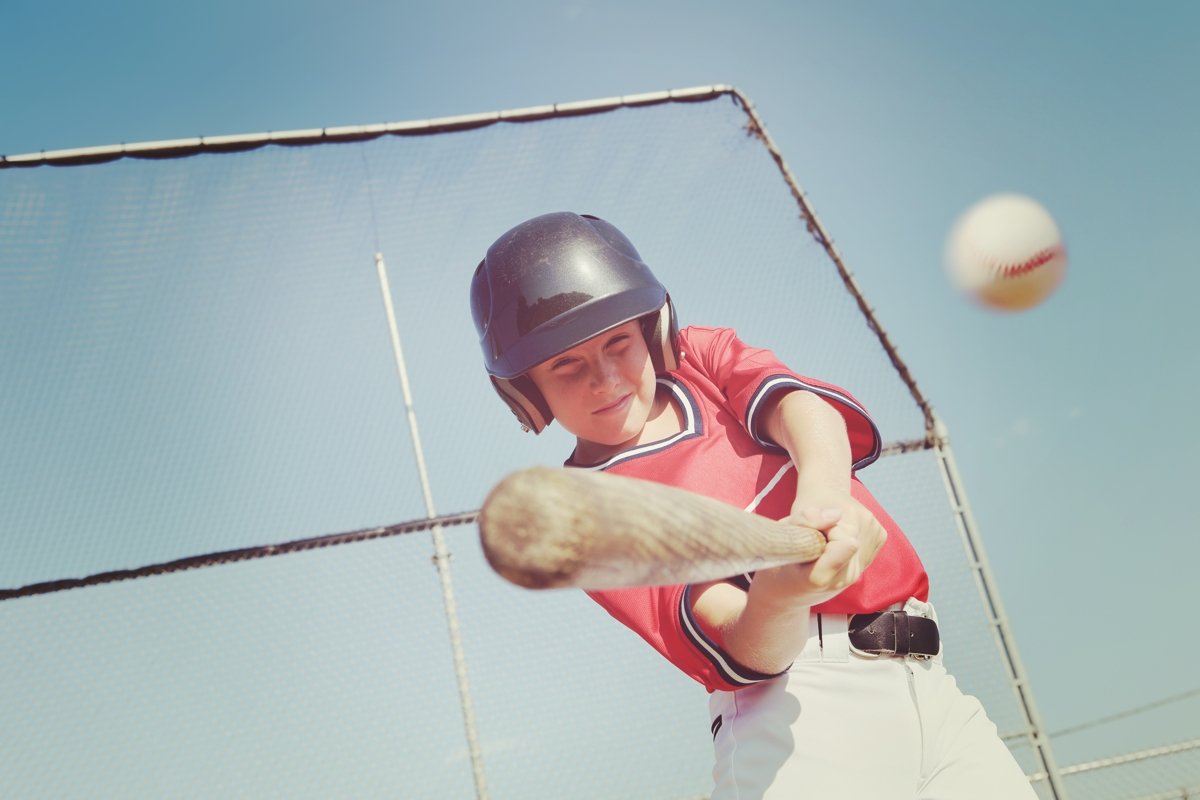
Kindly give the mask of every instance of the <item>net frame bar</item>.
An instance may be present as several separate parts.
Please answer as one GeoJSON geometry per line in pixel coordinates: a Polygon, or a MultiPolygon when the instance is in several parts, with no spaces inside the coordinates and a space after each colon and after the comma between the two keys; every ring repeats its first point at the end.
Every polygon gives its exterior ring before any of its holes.
{"type": "Polygon", "coordinates": [[[996,643],[1003,654],[1009,681],[1028,724],[1027,735],[1042,766],[1042,771],[1030,777],[1030,781],[1045,780],[1052,796],[1058,800],[1064,800],[1067,796],[1062,776],[1054,758],[1049,737],[1034,699],[1028,675],[1019,654],[1009,621],[1002,605],[991,570],[950,445],[948,429],[936,416],[934,422],[935,448],[939,469],[944,480],[945,488],[979,593],[989,617],[996,643]]]}
{"type": "MultiPolygon", "coordinates": [[[[477,800],[488,800],[488,792],[477,725],[472,698],[450,567],[450,554],[446,546],[442,526],[435,521],[431,525],[431,537],[434,550],[433,562],[438,576],[452,659],[472,774],[477,800]]],[[[374,258],[391,344],[401,388],[412,448],[427,515],[431,521],[437,517],[420,437],[409,379],[389,284],[386,265],[382,252],[377,252],[374,258]]]]}
{"type": "MultiPolygon", "coordinates": [[[[1046,781],[1055,799],[1065,800],[1066,794],[1021,661],[954,461],[946,428],[933,411],[825,229],[748,98],[733,86],[712,85],[416,121],[157,141],[0,156],[0,169],[45,166],[70,166],[103,163],[123,158],[180,158],[205,153],[249,151],[268,145],[301,146],[337,142],[365,141],[386,135],[419,136],[483,128],[501,122],[531,122],[562,117],[598,114],[622,108],[677,102],[704,102],[727,96],[747,114],[746,131],[763,143],[792,194],[808,231],[831,259],[841,279],[922,414],[925,425],[924,439],[888,444],[884,455],[934,449],[944,478],[945,487],[980,596],[990,614],[993,633],[1005,659],[1011,685],[1028,724],[1028,734],[1043,768],[1038,776],[1046,781]]],[[[261,557],[289,551],[283,545],[229,552],[223,560],[201,557],[129,571],[125,578],[168,571],[174,563],[183,569],[207,566],[247,557],[261,557]]],[[[48,582],[16,590],[0,590],[0,600],[94,583],[100,580],[81,579],[48,582]]],[[[391,535],[383,532],[422,524],[440,533],[441,523],[427,503],[430,519],[357,534],[391,535]]],[[[315,547],[339,543],[356,534],[337,534],[304,541],[315,547]]],[[[474,521],[473,513],[456,517],[455,523],[474,521]]]]}
{"type": "Polygon", "coordinates": [[[47,151],[7,156],[0,154],[0,169],[45,166],[72,166],[110,162],[122,158],[171,159],[206,153],[249,151],[269,145],[305,146],[325,143],[365,141],[386,135],[415,136],[470,130],[502,122],[532,122],[554,118],[602,113],[625,107],[655,105],[671,102],[702,102],[728,94],[747,109],[751,105],[739,91],[727,85],[712,85],[529,107],[517,109],[411,121],[259,133],[187,138],[47,151]]]}
{"type": "MultiPolygon", "coordinates": [[[[1200,749],[1200,739],[1189,740],[1100,759],[1073,765],[1062,768],[1061,773],[1065,775],[1076,774],[1098,769],[1121,765],[1193,750],[1200,749]]],[[[1044,775],[1036,775],[1033,779],[1043,779],[1044,775]]]]}

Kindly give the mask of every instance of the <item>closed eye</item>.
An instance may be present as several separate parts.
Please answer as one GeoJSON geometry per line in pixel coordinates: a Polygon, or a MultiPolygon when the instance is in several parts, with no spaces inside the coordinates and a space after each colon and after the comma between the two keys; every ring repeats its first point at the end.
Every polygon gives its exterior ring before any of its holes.
{"type": "Polygon", "coordinates": [[[607,342],[606,347],[611,348],[618,347],[629,343],[630,335],[626,333],[622,333],[613,337],[607,342]]]}

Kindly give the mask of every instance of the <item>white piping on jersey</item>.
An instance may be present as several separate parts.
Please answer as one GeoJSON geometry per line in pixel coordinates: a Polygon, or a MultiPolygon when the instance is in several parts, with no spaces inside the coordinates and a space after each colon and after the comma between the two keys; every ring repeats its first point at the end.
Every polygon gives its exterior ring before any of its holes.
{"type": "MultiPolygon", "coordinates": [[[[760,504],[794,465],[795,464],[789,459],[777,472],[767,484],[744,509],[749,512],[754,512],[760,504]]],[[[745,580],[747,587],[754,577],[751,573],[744,573],[742,576],[745,580]]]]}
{"type": "Polygon", "coordinates": [[[680,608],[680,617],[687,635],[717,669],[723,679],[732,684],[747,686],[778,676],[774,674],[760,673],[741,666],[727,659],[726,654],[717,647],[699,627],[695,622],[690,611],[690,599],[691,587],[687,586],[681,595],[680,608]]]}
{"type": "MultiPolygon", "coordinates": [[[[687,636],[717,669],[724,679],[730,683],[741,685],[751,685],[776,676],[757,673],[730,661],[722,650],[705,635],[693,618],[690,607],[690,595],[691,589],[689,585],[681,595],[680,617],[687,636]]],[[[787,473],[795,466],[789,459],[776,473],[744,510],[752,513],[775,488],[787,473]]],[[[751,576],[745,575],[748,583],[751,576]]]]}
{"type": "Polygon", "coordinates": [[[684,416],[684,429],[665,439],[641,445],[614,455],[608,460],[596,465],[582,466],[577,468],[592,470],[603,470],[623,460],[666,448],[681,440],[697,433],[698,429],[696,408],[691,398],[684,390],[682,386],[667,378],[657,378],[656,382],[670,390],[678,401],[684,416]]]}
{"type": "Polygon", "coordinates": [[[852,464],[852,469],[857,470],[876,461],[881,452],[881,437],[875,424],[865,409],[846,395],[821,386],[807,383],[792,376],[777,376],[768,379],[759,387],[751,401],[747,414],[747,429],[756,442],[766,447],[778,448],[778,445],[759,436],[755,424],[755,416],[758,411],[760,403],[774,391],[782,386],[795,386],[841,403],[858,412],[870,425],[873,436],[873,447],[870,453],[852,464]]]}
{"type": "Polygon", "coordinates": [[[763,499],[771,492],[778,483],[794,465],[792,461],[788,460],[777,472],[761,491],[752,500],[744,509],[749,512],[754,512],[763,499]]]}

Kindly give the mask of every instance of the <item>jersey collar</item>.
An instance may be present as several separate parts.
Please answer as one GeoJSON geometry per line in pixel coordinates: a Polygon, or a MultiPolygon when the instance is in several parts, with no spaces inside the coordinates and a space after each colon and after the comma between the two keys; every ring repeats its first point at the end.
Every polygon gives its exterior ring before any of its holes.
{"type": "Polygon", "coordinates": [[[639,445],[615,455],[604,461],[594,465],[581,465],[574,462],[574,452],[563,465],[567,467],[603,471],[619,463],[661,451],[685,439],[702,434],[702,423],[698,407],[688,388],[680,381],[670,375],[657,377],[657,384],[668,389],[681,409],[684,417],[684,426],[682,430],[664,439],[639,445]]]}

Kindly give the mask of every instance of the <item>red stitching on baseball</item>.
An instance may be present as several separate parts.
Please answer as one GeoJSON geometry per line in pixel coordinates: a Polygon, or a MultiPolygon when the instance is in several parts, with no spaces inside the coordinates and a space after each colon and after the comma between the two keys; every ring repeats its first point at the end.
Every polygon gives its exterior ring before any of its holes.
{"type": "Polygon", "coordinates": [[[993,265],[993,273],[1006,278],[1018,277],[1033,271],[1063,254],[1064,250],[1060,244],[1056,246],[1039,251],[1026,261],[1017,264],[1003,265],[993,265]]]}

